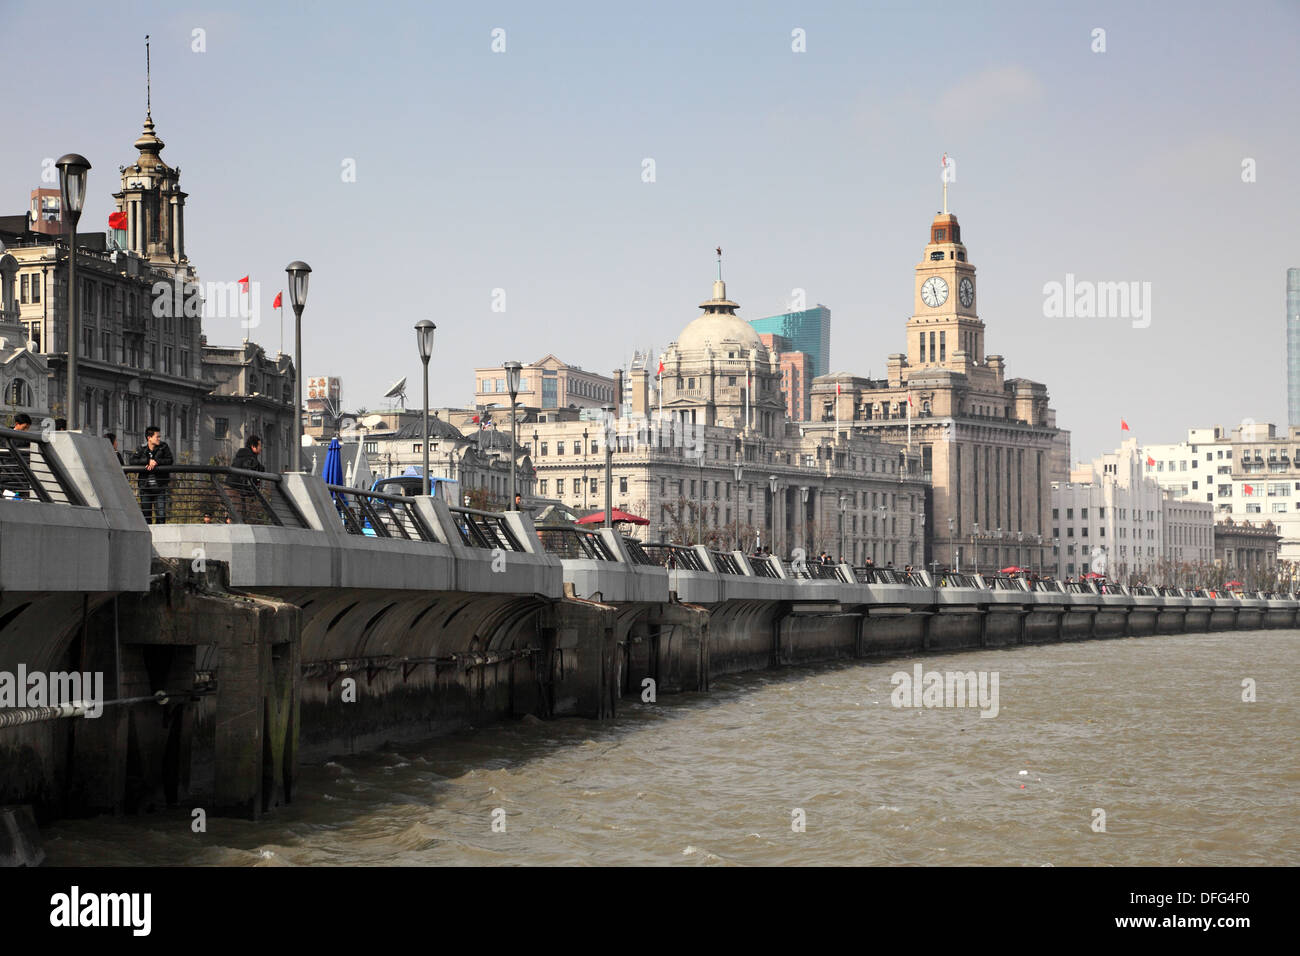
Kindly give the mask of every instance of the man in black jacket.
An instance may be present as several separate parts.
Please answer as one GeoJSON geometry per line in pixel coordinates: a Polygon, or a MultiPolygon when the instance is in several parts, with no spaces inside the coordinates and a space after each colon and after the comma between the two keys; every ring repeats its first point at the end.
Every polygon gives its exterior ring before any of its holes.
{"type": "Polygon", "coordinates": [[[138,485],[141,507],[148,524],[165,524],[166,516],[167,492],[172,477],[157,470],[175,463],[170,447],[161,439],[160,429],[156,426],[150,426],[145,430],[146,442],[132,454],[131,465],[144,466],[146,470],[138,474],[138,485]]]}
{"type": "MultiPolygon", "coordinates": [[[[261,437],[253,433],[247,439],[244,445],[236,453],[231,463],[231,468],[257,472],[265,472],[265,468],[260,458],[262,447],[261,437]]],[[[244,476],[232,475],[227,484],[239,493],[241,518],[247,524],[250,512],[254,509],[257,496],[255,490],[258,486],[260,480],[244,476]]]]}

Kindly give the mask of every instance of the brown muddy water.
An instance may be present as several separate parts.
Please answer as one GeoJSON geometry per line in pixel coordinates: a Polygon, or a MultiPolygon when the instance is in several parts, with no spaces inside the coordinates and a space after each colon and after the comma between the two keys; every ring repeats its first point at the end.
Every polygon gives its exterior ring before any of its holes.
{"type": "Polygon", "coordinates": [[[64,822],[44,832],[50,865],[766,865],[913,864],[1106,865],[1300,865],[1299,631],[1254,631],[1112,640],[910,657],[760,673],[715,681],[711,692],[623,702],[616,721],[517,721],[303,767],[294,804],[262,823],[209,818],[207,833],[192,833],[190,811],[64,822]],[[927,671],[997,672],[998,714],[988,719],[974,707],[894,707],[891,676],[918,663],[927,671]],[[1244,679],[1255,681],[1256,702],[1242,702],[1244,679]],[[1094,831],[1097,809],[1105,812],[1105,832],[1094,831]]]}

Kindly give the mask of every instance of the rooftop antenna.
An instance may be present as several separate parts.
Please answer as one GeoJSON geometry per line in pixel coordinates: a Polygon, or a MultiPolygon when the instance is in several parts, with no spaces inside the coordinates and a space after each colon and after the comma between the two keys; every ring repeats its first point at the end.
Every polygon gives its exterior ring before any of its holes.
{"type": "Polygon", "coordinates": [[[722,259],[722,250],[719,245],[716,250],[717,255],[718,275],[718,279],[722,280],[722,269],[721,265],[722,259]]]}
{"type": "Polygon", "coordinates": [[[151,118],[151,70],[150,47],[150,36],[146,34],[146,88],[147,118],[151,118]]]}

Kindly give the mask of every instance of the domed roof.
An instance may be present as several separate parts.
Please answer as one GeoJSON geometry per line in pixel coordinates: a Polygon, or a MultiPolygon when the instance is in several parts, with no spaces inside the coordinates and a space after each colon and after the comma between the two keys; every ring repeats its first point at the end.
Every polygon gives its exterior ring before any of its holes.
{"type": "Polygon", "coordinates": [[[726,299],[725,283],[720,279],[714,282],[714,294],[712,299],[700,304],[706,312],[694,320],[681,332],[675,343],[679,351],[701,351],[710,346],[715,352],[724,351],[727,344],[745,351],[752,349],[765,349],[757,332],[746,322],[734,314],[739,305],[726,299]]]}

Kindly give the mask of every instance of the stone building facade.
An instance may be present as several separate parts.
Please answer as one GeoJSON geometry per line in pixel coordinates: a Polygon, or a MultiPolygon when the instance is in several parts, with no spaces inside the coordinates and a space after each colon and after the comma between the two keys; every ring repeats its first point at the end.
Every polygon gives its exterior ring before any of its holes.
{"type": "MultiPolygon", "coordinates": [[[[118,210],[128,215],[125,248],[120,248],[103,232],[78,235],[77,273],[80,329],[78,383],[81,420],[85,431],[115,432],[124,451],[143,443],[146,426],[158,425],[178,458],[199,455],[199,414],[206,393],[200,351],[201,309],[186,308],[186,290],[196,289],[197,277],[184,251],[184,202],[179,169],[168,166],[160,154],[164,146],[147,114],[142,135],[136,141],[137,159],[121,170],[121,191],[114,194],[118,210]]],[[[56,417],[68,417],[67,373],[68,333],[67,242],[49,220],[40,229],[8,227],[0,236],[15,264],[17,316],[27,339],[48,364],[48,411],[56,417]]]]}
{"type": "Polygon", "coordinates": [[[813,384],[811,430],[834,436],[865,436],[918,452],[922,457],[921,469],[933,477],[932,536],[935,559],[942,564],[992,568],[1016,563],[1040,569],[1054,566],[1048,526],[1054,453],[1059,461],[1060,436],[1045,384],[1007,376],[1003,355],[985,353],[985,324],[979,317],[975,268],[968,258],[956,216],[945,212],[933,219],[921,262],[914,269],[914,313],[906,325],[907,352],[889,355],[886,378],[875,380],[842,373],[818,377],[813,384]]]}
{"type": "Polygon", "coordinates": [[[727,298],[724,282],[716,281],[712,297],[701,304],[703,314],[687,325],[663,355],[662,412],[652,401],[648,369],[630,370],[631,414],[610,423],[599,420],[536,423],[519,433],[536,469],[538,498],[559,500],[573,510],[604,510],[606,442],[612,441],[612,505],[649,519],[650,525],[628,530],[647,540],[702,542],[721,548],[766,546],[789,557],[798,546],[814,557],[824,549],[853,563],[918,564],[925,562],[925,501],[927,489],[918,456],[867,437],[817,435],[787,422],[779,363],[752,327],[737,316],[738,305],[727,298]]]}
{"type": "Polygon", "coordinates": [[[268,472],[280,473],[292,465],[292,430],[294,407],[294,371],[291,357],[282,354],[270,358],[259,345],[247,342],[233,347],[202,346],[203,380],[209,392],[203,404],[200,428],[200,455],[202,464],[214,460],[229,464],[235,453],[250,435],[258,435],[262,440],[261,459],[268,472]]]}

